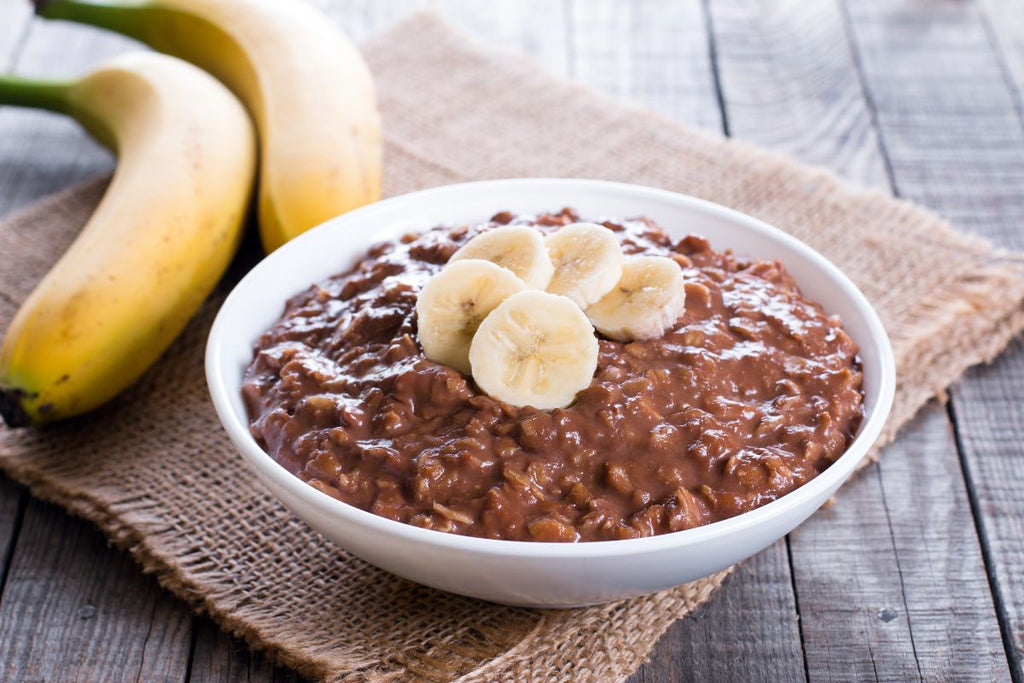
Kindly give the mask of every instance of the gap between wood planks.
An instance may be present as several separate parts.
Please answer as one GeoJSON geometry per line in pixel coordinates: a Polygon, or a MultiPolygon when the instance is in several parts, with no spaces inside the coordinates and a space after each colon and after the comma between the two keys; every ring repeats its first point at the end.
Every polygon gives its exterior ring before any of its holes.
{"type": "MultiPolygon", "coordinates": [[[[945,414],[932,410],[931,418],[909,425],[899,443],[890,449],[878,472],[877,490],[866,497],[856,494],[859,481],[849,483],[837,508],[818,515],[830,515],[833,529],[841,516],[869,502],[864,516],[839,524],[840,532],[867,544],[870,530],[882,523],[889,528],[889,548],[877,547],[877,559],[888,559],[899,580],[890,587],[896,599],[904,604],[908,642],[915,654],[910,671],[883,671],[877,667],[892,667],[899,656],[877,656],[878,641],[864,639],[865,628],[878,637],[888,632],[858,613],[861,628],[843,627],[848,620],[815,620],[816,613],[836,601],[836,585],[821,594],[812,572],[828,556],[820,553],[835,539],[814,533],[821,526],[814,517],[791,536],[790,545],[809,675],[885,677],[983,675],[963,657],[950,662],[944,652],[947,640],[971,635],[962,617],[952,618],[953,610],[963,611],[965,603],[980,626],[990,617],[994,629],[995,618],[961,468],[945,414]],[[928,449],[944,454],[942,461],[956,485],[937,488],[932,510],[894,509],[892,503],[921,492],[912,480],[931,468],[927,460],[915,470],[904,467],[911,454],[898,454],[923,429],[922,435],[932,434],[928,449]],[[917,566],[930,560],[928,547],[949,552],[937,553],[950,573],[942,574],[952,586],[954,573],[966,568],[971,578],[969,597],[942,595],[917,566]],[[915,537],[904,535],[904,528],[929,532],[928,515],[941,510],[955,523],[948,539],[939,536],[925,540],[924,553],[915,537]],[[846,646],[845,642],[862,643],[872,656],[869,664],[846,646]],[[963,568],[953,564],[963,550],[976,561],[963,568]],[[937,604],[946,606],[945,618],[931,614],[937,604]],[[816,603],[812,608],[804,598],[807,591],[816,603]],[[830,668],[838,660],[841,670],[830,668]]],[[[835,3],[710,3],[718,80],[733,134],[835,169],[866,184],[895,183],[891,161],[879,138],[880,123],[863,102],[871,87],[854,59],[850,20],[835,3]]],[[[863,598],[877,598],[886,576],[874,561],[863,563],[856,551],[849,566],[839,568],[876,578],[877,585],[853,603],[864,607],[863,598]]],[[[1006,654],[987,651],[983,661],[993,675],[1006,675],[1006,654]]],[[[1001,651],[998,634],[985,632],[969,642],[984,646],[994,640],[1001,651]]],[[[966,642],[954,643],[962,654],[971,650],[966,642]]],[[[898,58],[885,60],[890,67],[898,58]]]]}
{"type": "MultiPolygon", "coordinates": [[[[0,605],[2,602],[11,563],[24,517],[28,495],[24,489],[3,478],[0,482],[0,542],[4,552],[0,556],[0,605]]],[[[31,21],[31,13],[26,5],[8,3],[0,9],[0,48],[0,63],[5,71],[12,71],[17,62],[17,56],[28,37],[31,21]]]]}
{"type": "MultiPolygon", "coordinates": [[[[842,51],[843,37],[836,13],[823,4],[797,16],[795,5],[737,3],[733,4],[707,3],[719,88],[733,135],[832,168],[864,184],[877,184],[878,149],[871,138],[854,140],[852,145],[836,145],[834,141],[851,137],[849,131],[863,125],[864,117],[852,65],[842,51]],[[821,80],[843,95],[828,102],[819,101],[821,80]],[[829,119],[830,110],[843,105],[853,108],[855,116],[829,119]]],[[[890,580],[902,571],[879,474],[872,477],[862,476],[844,487],[837,508],[817,515],[786,539],[794,602],[798,609],[805,677],[811,678],[847,675],[864,678],[921,676],[909,622],[880,623],[867,601],[878,600],[903,606],[899,612],[906,616],[910,611],[902,582],[890,580]],[[844,566],[837,566],[836,557],[849,555],[853,551],[858,554],[844,566]],[[901,650],[908,641],[912,655],[909,668],[901,650]],[[850,604],[836,605],[837,593],[845,593],[850,604]],[[889,531],[884,538],[875,535],[880,528],[889,531]]]]}
{"type": "MultiPolygon", "coordinates": [[[[980,2],[882,3],[863,0],[846,0],[847,15],[865,79],[873,98],[877,124],[899,195],[930,205],[963,226],[1011,248],[1024,248],[1024,129],[1019,92],[1015,91],[1007,69],[1020,73],[1024,63],[1010,64],[994,32],[1024,46],[1024,15],[1009,2],[980,2]],[[894,66],[898,62],[921,65],[912,77],[894,66]]],[[[1024,594],[1020,571],[1024,560],[1024,502],[1008,481],[1019,481],[1024,472],[1021,445],[1024,441],[1024,416],[1019,395],[1024,383],[1024,347],[1017,341],[992,366],[971,369],[951,390],[951,411],[963,476],[968,483],[968,491],[1011,676],[1019,683],[1024,677],[1020,652],[1024,639],[1024,594]]]]}
{"type": "Polygon", "coordinates": [[[956,426],[957,420],[953,401],[947,403],[947,410],[952,424],[963,473],[967,486],[967,491],[977,534],[979,539],[989,586],[994,597],[1002,640],[1011,669],[1011,675],[1015,683],[1019,683],[1021,677],[1014,672],[1020,665],[1013,639],[1013,631],[1006,606],[1007,601],[1002,594],[998,580],[994,570],[995,561],[991,547],[988,542],[983,518],[968,465],[964,456],[965,449],[956,426]]]}
{"type": "Polygon", "coordinates": [[[6,479],[1,479],[0,485],[0,539],[3,539],[3,551],[0,555],[0,605],[2,603],[15,549],[24,520],[28,497],[26,491],[21,487],[6,479]]]}

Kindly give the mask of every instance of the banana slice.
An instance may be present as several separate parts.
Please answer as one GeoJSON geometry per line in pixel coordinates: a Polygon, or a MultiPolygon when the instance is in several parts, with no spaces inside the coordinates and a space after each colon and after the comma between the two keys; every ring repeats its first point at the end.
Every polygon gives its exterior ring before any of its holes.
{"type": "Polygon", "coordinates": [[[551,260],[554,265],[554,274],[546,288],[549,292],[566,296],[582,308],[594,303],[614,288],[621,276],[623,258],[618,239],[611,230],[593,223],[576,223],[565,226],[546,238],[545,243],[551,260]]]}
{"type": "Polygon", "coordinates": [[[673,325],[685,311],[685,282],[679,265],[671,259],[658,256],[626,258],[622,270],[622,276],[615,288],[596,303],[586,309],[586,313],[598,331],[610,338],[620,341],[651,339],[660,336],[673,325]]]}
{"type": "Polygon", "coordinates": [[[552,409],[569,405],[579,391],[590,385],[597,366],[598,343],[589,320],[577,305],[566,297],[536,290],[529,290],[512,295],[491,312],[480,325],[470,347],[469,357],[474,380],[483,391],[495,398],[517,406],[532,406],[538,409],[552,409]]]}
{"type": "Polygon", "coordinates": [[[502,226],[481,233],[470,240],[451,257],[450,261],[465,259],[480,259],[492,262],[510,270],[515,274],[530,288],[543,290],[548,284],[554,272],[554,268],[548,255],[542,234],[536,229],[524,226],[502,226]]]}
{"type": "Polygon", "coordinates": [[[419,293],[416,307],[418,318],[418,336],[426,357],[436,362],[443,363],[468,374],[471,369],[469,358],[470,344],[481,322],[506,298],[526,289],[526,285],[511,271],[485,260],[467,259],[451,263],[429,280],[419,293]]]}

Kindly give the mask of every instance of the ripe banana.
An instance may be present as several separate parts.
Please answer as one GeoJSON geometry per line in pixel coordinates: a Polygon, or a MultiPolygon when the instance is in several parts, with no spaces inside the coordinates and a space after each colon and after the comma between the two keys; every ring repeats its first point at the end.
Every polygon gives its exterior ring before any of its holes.
{"type": "Polygon", "coordinates": [[[34,0],[39,15],[91,24],[127,34],[165,52],[193,62],[223,81],[248,106],[260,134],[259,226],[264,248],[268,253],[300,233],[339,214],[380,198],[382,145],[374,85],[368,69],[354,45],[315,8],[299,0],[34,0]]]}
{"type": "Polygon", "coordinates": [[[564,295],[583,308],[598,301],[614,287],[621,277],[623,257],[618,239],[611,230],[593,223],[575,223],[563,227],[547,237],[545,241],[551,261],[554,265],[554,273],[546,289],[552,293],[564,295]]]}
{"type": "Polygon", "coordinates": [[[229,91],[208,74],[180,60],[151,52],[118,56],[76,82],[45,84],[8,77],[0,78],[0,103],[47,108],[71,115],[99,140],[113,149],[119,158],[115,175],[98,208],[73,244],[25,301],[7,329],[0,350],[0,412],[10,426],[47,422],[83,413],[109,400],[139,377],[179,333],[224,272],[239,243],[255,171],[255,135],[244,108],[229,91]]]}
{"type": "Polygon", "coordinates": [[[470,373],[469,351],[471,341],[482,320],[506,298],[525,289],[526,285],[511,271],[488,261],[472,259],[451,262],[421,289],[417,300],[418,334],[421,345],[427,358],[450,366],[466,374],[470,373]]]}
{"type": "Polygon", "coordinates": [[[685,311],[685,282],[680,266],[670,258],[657,256],[643,256],[627,258],[623,265],[621,278],[615,287],[596,303],[586,308],[586,313],[598,331],[612,339],[623,341],[650,339],[658,337],[673,326],[685,311]]]}
{"type": "Polygon", "coordinates": [[[482,390],[493,397],[517,406],[531,406],[541,410],[563,407],[571,403],[578,392],[590,385],[597,366],[599,346],[590,322],[578,306],[566,297],[535,290],[529,290],[511,295],[486,316],[473,337],[469,355],[473,378],[482,390]]]}
{"type": "Polygon", "coordinates": [[[465,259],[480,259],[492,262],[510,270],[515,274],[530,288],[543,290],[548,284],[554,272],[554,268],[549,257],[542,234],[536,229],[524,226],[503,226],[480,233],[451,256],[450,261],[465,259]]]}

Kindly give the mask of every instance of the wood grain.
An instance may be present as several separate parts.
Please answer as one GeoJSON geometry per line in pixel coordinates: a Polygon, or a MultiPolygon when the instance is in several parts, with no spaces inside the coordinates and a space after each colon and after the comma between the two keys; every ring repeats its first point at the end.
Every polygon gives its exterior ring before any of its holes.
{"type": "MultiPolygon", "coordinates": [[[[0,474],[0,599],[2,599],[9,564],[18,535],[22,515],[27,499],[27,492],[0,474]]],[[[29,25],[31,11],[27,5],[19,2],[7,2],[0,5],[0,66],[6,71],[13,66],[16,54],[29,25]]],[[[0,213],[2,213],[3,196],[0,192],[0,213]]]]}
{"type": "Polygon", "coordinates": [[[803,656],[800,639],[798,618],[793,601],[790,568],[784,539],[742,564],[726,581],[706,605],[672,626],[653,651],[649,660],[630,680],[636,683],[655,683],[663,681],[763,681],[767,683],[805,680],[803,656]]]}
{"type": "Polygon", "coordinates": [[[25,506],[27,502],[27,495],[23,488],[15,484],[7,478],[0,476],[0,601],[2,601],[3,591],[6,581],[11,560],[18,537],[25,506]]]}
{"type": "MultiPolygon", "coordinates": [[[[791,535],[791,548],[809,678],[872,679],[914,679],[926,672],[949,674],[947,662],[968,662],[973,652],[995,652],[1001,644],[978,543],[966,497],[933,496],[927,505],[901,505],[897,514],[888,502],[914,500],[920,489],[902,442],[883,453],[884,468],[868,472],[844,488],[835,506],[816,515],[791,535]],[[894,532],[906,527],[934,530],[933,519],[955,520],[967,534],[933,533],[922,538],[894,532]],[[958,557],[963,561],[941,573],[923,574],[912,569],[920,557],[958,557]],[[970,623],[969,636],[952,643],[934,641],[933,634],[957,629],[961,623],[970,623]],[[962,582],[962,595],[932,594],[940,579],[962,582]],[[921,594],[931,600],[914,601],[921,594]]],[[[787,0],[767,2],[712,2],[712,24],[726,114],[734,135],[827,167],[859,184],[887,189],[890,183],[872,111],[865,95],[840,5],[830,0],[810,4],[787,0]]],[[[949,485],[964,493],[964,482],[945,411],[930,405],[930,419],[917,420],[902,439],[929,444],[942,471],[953,477],[949,485]]],[[[997,671],[998,660],[981,659],[987,671],[997,671]]]]}
{"type": "Polygon", "coordinates": [[[863,66],[864,80],[877,116],[885,152],[891,164],[898,194],[933,208],[959,226],[981,232],[1009,247],[1024,248],[1024,194],[1021,190],[1024,173],[1024,129],[1013,91],[1009,88],[976,1],[940,0],[894,3],[883,0],[849,0],[848,6],[855,42],[863,66]]]}
{"type": "Polygon", "coordinates": [[[572,0],[569,33],[573,50],[570,71],[574,79],[594,88],[643,105],[677,120],[718,132],[723,131],[723,121],[717,99],[704,11],[701,2],[668,3],[658,0],[639,0],[631,3],[614,0],[572,0]]]}
{"type": "Polygon", "coordinates": [[[973,496],[972,501],[980,517],[992,581],[1002,612],[1005,645],[1018,683],[1024,679],[1024,533],[1024,505],[1021,494],[1021,485],[1024,480],[1024,401],[1021,397],[1021,389],[1024,385],[1024,340],[1019,338],[995,364],[972,369],[954,389],[956,423],[968,470],[973,496]]]}
{"type": "Polygon", "coordinates": [[[86,523],[70,518],[57,507],[32,500],[28,505],[20,538],[14,553],[0,611],[0,680],[15,681],[78,680],[111,681],[171,681],[184,679],[188,652],[190,619],[187,608],[164,592],[151,577],[142,576],[134,562],[123,553],[112,551],[101,534],[86,523]]]}
{"type": "MultiPolygon", "coordinates": [[[[1001,67],[1004,60],[977,2],[938,1],[896,4],[874,0],[848,0],[848,10],[867,89],[872,100],[898,194],[931,206],[962,226],[989,237],[1006,247],[1024,248],[1024,129],[1018,100],[1001,67]]],[[[1021,570],[1024,553],[1024,499],[1010,482],[1020,481],[1024,448],[1024,422],[1021,418],[1020,387],[1024,386],[1024,349],[1019,342],[987,368],[972,369],[952,390],[953,412],[977,523],[983,540],[987,570],[996,601],[1005,648],[1015,680],[1024,680],[1024,576],[1021,570]]]]}
{"type": "Polygon", "coordinates": [[[904,604],[919,668],[924,680],[1006,680],[1010,675],[997,620],[959,458],[945,407],[933,400],[886,451],[878,466],[878,480],[898,561],[904,604]]]}
{"type": "Polygon", "coordinates": [[[845,33],[840,10],[834,0],[820,0],[811,4],[800,0],[712,0],[710,7],[722,95],[733,136],[794,156],[804,162],[826,167],[861,185],[888,189],[889,182],[871,114],[865,101],[857,70],[845,33]]]}
{"type": "Polygon", "coordinates": [[[563,77],[570,76],[571,51],[568,41],[565,3],[560,0],[493,0],[483,3],[478,0],[434,0],[433,5],[445,18],[474,38],[485,43],[488,48],[528,55],[550,73],[563,77]]]}
{"type": "Polygon", "coordinates": [[[195,648],[189,670],[189,681],[208,683],[217,683],[298,682],[303,680],[297,674],[281,668],[275,668],[261,653],[252,653],[244,642],[223,632],[208,618],[196,618],[193,622],[195,648]]]}
{"type": "Polygon", "coordinates": [[[13,59],[24,37],[32,15],[31,5],[26,2],[20,2],[16,0],[7,0],[0,4],[0,69],[9,70],[13,63],[13,59]]]}
{"type": "Polygon", "coordinates": [[[564,5],[550,0],[492,0],[484,4],[476,0],[390,0],[384,3],[377,0],[351,0],[344,2],[328,0],[317,0],[316,4],[355,40],[362,41],[420,10],[434,10],[452,24],[491,49],[504,50],[518,54],[527,54],[549,71],[563,77],[568,75],[568,54],[565,31],[564,5]]]}
{"type": "MultiPolygon", "coordinates": [[[[853,57],[844,36],[841,13],[835,3],[759,2],[712,2],[710,8],[722,96],[733,135],[826,166],[861,184],[886,187],[885,164],[860,86],[853,57]]],[[[838,510],[824,510],[791,535],[794,581],[801,617],[801,632],[809,676],[869,679],[884,676],[916,677],[911,631],[905,620],[881,622],[875,618],[879,602],[902,603],[896,561],[879,488],[871,480],[850,482],[842,491],[838,510]],[[883,661],[879,672],[875,660],[883,661]]]]}
{"type": "Polygon", "coordinates": [[[810,678],[849,680],[999,680],[1009,675],[955,447],[943,407],[933,402],[902,431],[900,439],[886,450],[879,465],[848,484],[835,505],[823,511],[793,533],[794,561],[810,678]],[[879,506],[875,512],[867,508],[870,501],[879,506]]]}
{"type": "Polygon", "coordinates": [[[901,566],[888,525],[889,519],[877,470],[872,468],[847,482],[834,505],[819,512],[791,534],[794,579],[801,620],[809,680],[919,680],[919,666],[901,580],[901,566]]]}
{"type": "Polygon", "coordinates": [[[986,24],[1006,76],[1017,96],[1019,109],[1024,115],[1024,15],[1019,0],[980,0],[986,24]]]}

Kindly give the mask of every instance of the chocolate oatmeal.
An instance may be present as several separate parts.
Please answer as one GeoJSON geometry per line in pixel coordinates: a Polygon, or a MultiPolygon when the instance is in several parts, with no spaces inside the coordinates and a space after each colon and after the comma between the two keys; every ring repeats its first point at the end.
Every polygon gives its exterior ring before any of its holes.
{"type": "Polygon", "coordinates": [[[425,358],[417,341],[416,294],[464,242],[483,230],[510,223],[536,226],[545,233],[579,218],[567,210],[534,217],[501,213],[479,227],[443,227],[374,246],[354,269],[331,278],[290,299],[281,320],[260,339],[242,387],[254,437],[281,465],[320,491],[362,509],[416,526],[488,538],[543,541],[593,541],[642,537],[686,529],[731,517],[770,502],[817,476],[843,453],[862,421],[862,375],[855,345],[836,319],[803,297],[782,265],[712,250],[707,240],[694,234],[674,243],[655,223],[645,219],[603,221],[620,239],[624,253],[669,256],[679,263],[686,280],[686,312],[671,331],[655,339],[622,343],[600,338],[597,373],[571,406],[546,411],[511,406],[480,393],[469,376],[425,358]]]}

